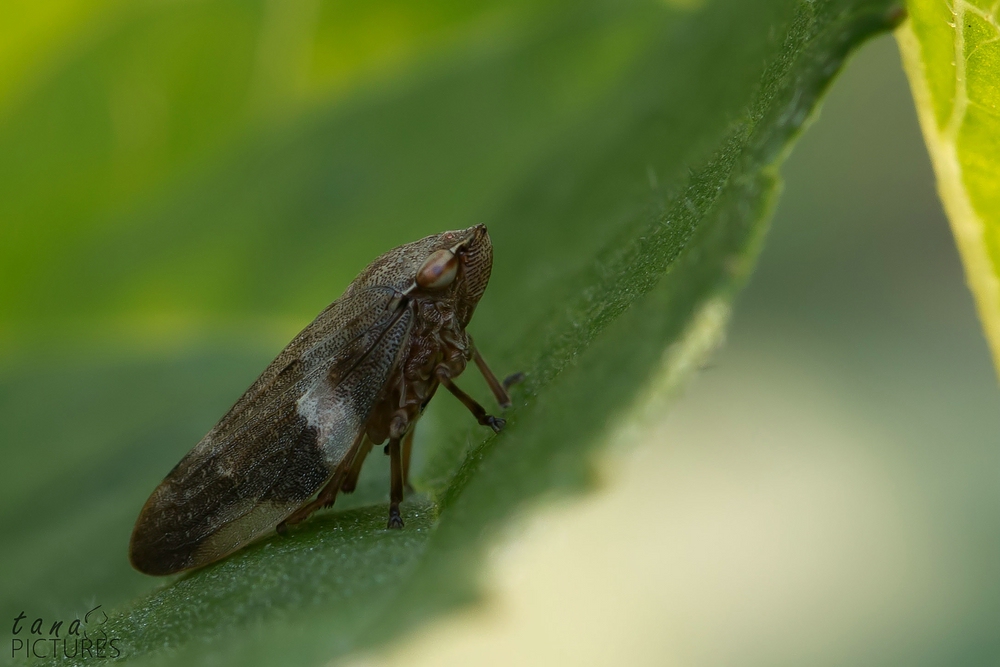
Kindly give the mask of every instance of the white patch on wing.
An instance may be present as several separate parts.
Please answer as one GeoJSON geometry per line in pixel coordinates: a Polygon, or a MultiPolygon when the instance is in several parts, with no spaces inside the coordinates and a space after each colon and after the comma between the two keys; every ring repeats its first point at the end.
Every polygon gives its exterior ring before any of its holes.
{"type": "Polygon", "coordinates": [[[326,460],[332,468],[339,464],[346,455],[362,425],[359,417],[350,400],[347,396],[337,394],[326,381],[321,380],[315,383],[297,402],[297,412],[306,419],[308,424],[317,429],[319,445],[323,448],[326,460]]]}

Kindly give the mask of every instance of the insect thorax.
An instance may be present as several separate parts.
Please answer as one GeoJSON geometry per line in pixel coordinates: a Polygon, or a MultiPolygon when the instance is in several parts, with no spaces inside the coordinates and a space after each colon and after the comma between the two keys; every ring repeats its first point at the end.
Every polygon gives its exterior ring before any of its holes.
{"type": "Polygon", "coordinates": [[[417,296],[410,305],[413,319],[408,340],[401,352],[398,366],[387,383],[385,392],[373,408],[367,427],[369,437],[378,444],[388,437],[390,420],[401,411],[405,412],[408,423],[414,423],[438,387],[436,372],[439,367],[444,366],[452,379],[462,373],[472,355],[471,343],[450,300],[417,296]]]}
{"type": "Polygon", "coordinates": [[[435,373],[438,366],[444,365],[454,378],[464,370],[466,363],[471,356],[471,345],[450,301],[434,299],[415,299],[413,306],[414,320],[407,347],[401,362],[401,380],[405,383],[407,392],[413,392],[412,400],[420,401],[429,398],[428,391],[431,384],[436,384],[435,373]]]}

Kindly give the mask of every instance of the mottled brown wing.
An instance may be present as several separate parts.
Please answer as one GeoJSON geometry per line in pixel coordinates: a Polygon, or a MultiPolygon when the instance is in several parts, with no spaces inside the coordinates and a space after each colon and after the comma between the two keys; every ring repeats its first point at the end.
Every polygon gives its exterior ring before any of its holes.
{"type": "Polygon", "coordinates": [[[400,304],[393,289],[369,287],[348,292],[324,311],[286,347],[223,418],[169,473],[145,504],[136,523],[130,544],[130,558],[135,568],[149,574],[167,574],[205,565],[229,554],[273,529],[319,490],[345,456],[366,421],[371,408],[396,363],[411,323],[412,312],[400,304]]]}

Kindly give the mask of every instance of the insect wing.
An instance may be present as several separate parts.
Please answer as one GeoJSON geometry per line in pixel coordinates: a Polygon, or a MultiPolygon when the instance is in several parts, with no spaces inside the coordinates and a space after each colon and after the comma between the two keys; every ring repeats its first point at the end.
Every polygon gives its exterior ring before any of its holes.
{"type": "Polygon", "coordinates": [[[270,365],[224,417],[167,476],[144,505],[131,536],[130,558],[136,569],[149,574],[167,574],[204,565],[223,557],[265,534],[316,493],[346,457],[395,364],[409,332],[412,311],[400,305],[393,289],[371,287],[348,293],[321,313],[270,365]]]}

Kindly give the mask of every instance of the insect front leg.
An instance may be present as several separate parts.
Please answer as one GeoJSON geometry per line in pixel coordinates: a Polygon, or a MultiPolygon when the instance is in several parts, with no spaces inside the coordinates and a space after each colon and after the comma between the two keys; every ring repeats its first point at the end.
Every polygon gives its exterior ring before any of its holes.
{"type": "Polygon", "coordinates": [[[436,374],[440,384],[444,386],[469,409],[476,418],[479,424],[489,426],[497,433],[501,431],[507,422],[503,419],[489,415],[483,407],[474,399],[454,384],[450,376],[450,373],[445,366],[439,366],[436,371],[436,374]]]}
{"type": "Polygon", "coordinates": [[[516,373],[509,376],[502,382],[499,381],[478,350],[473,343],[473,360],[483,376],[491,390],[499,406],[503,409],[510,407],[512,403],[510,395],[508,391],[509,387],[521,381],[524,377],[523,373],[516,373]]]}

